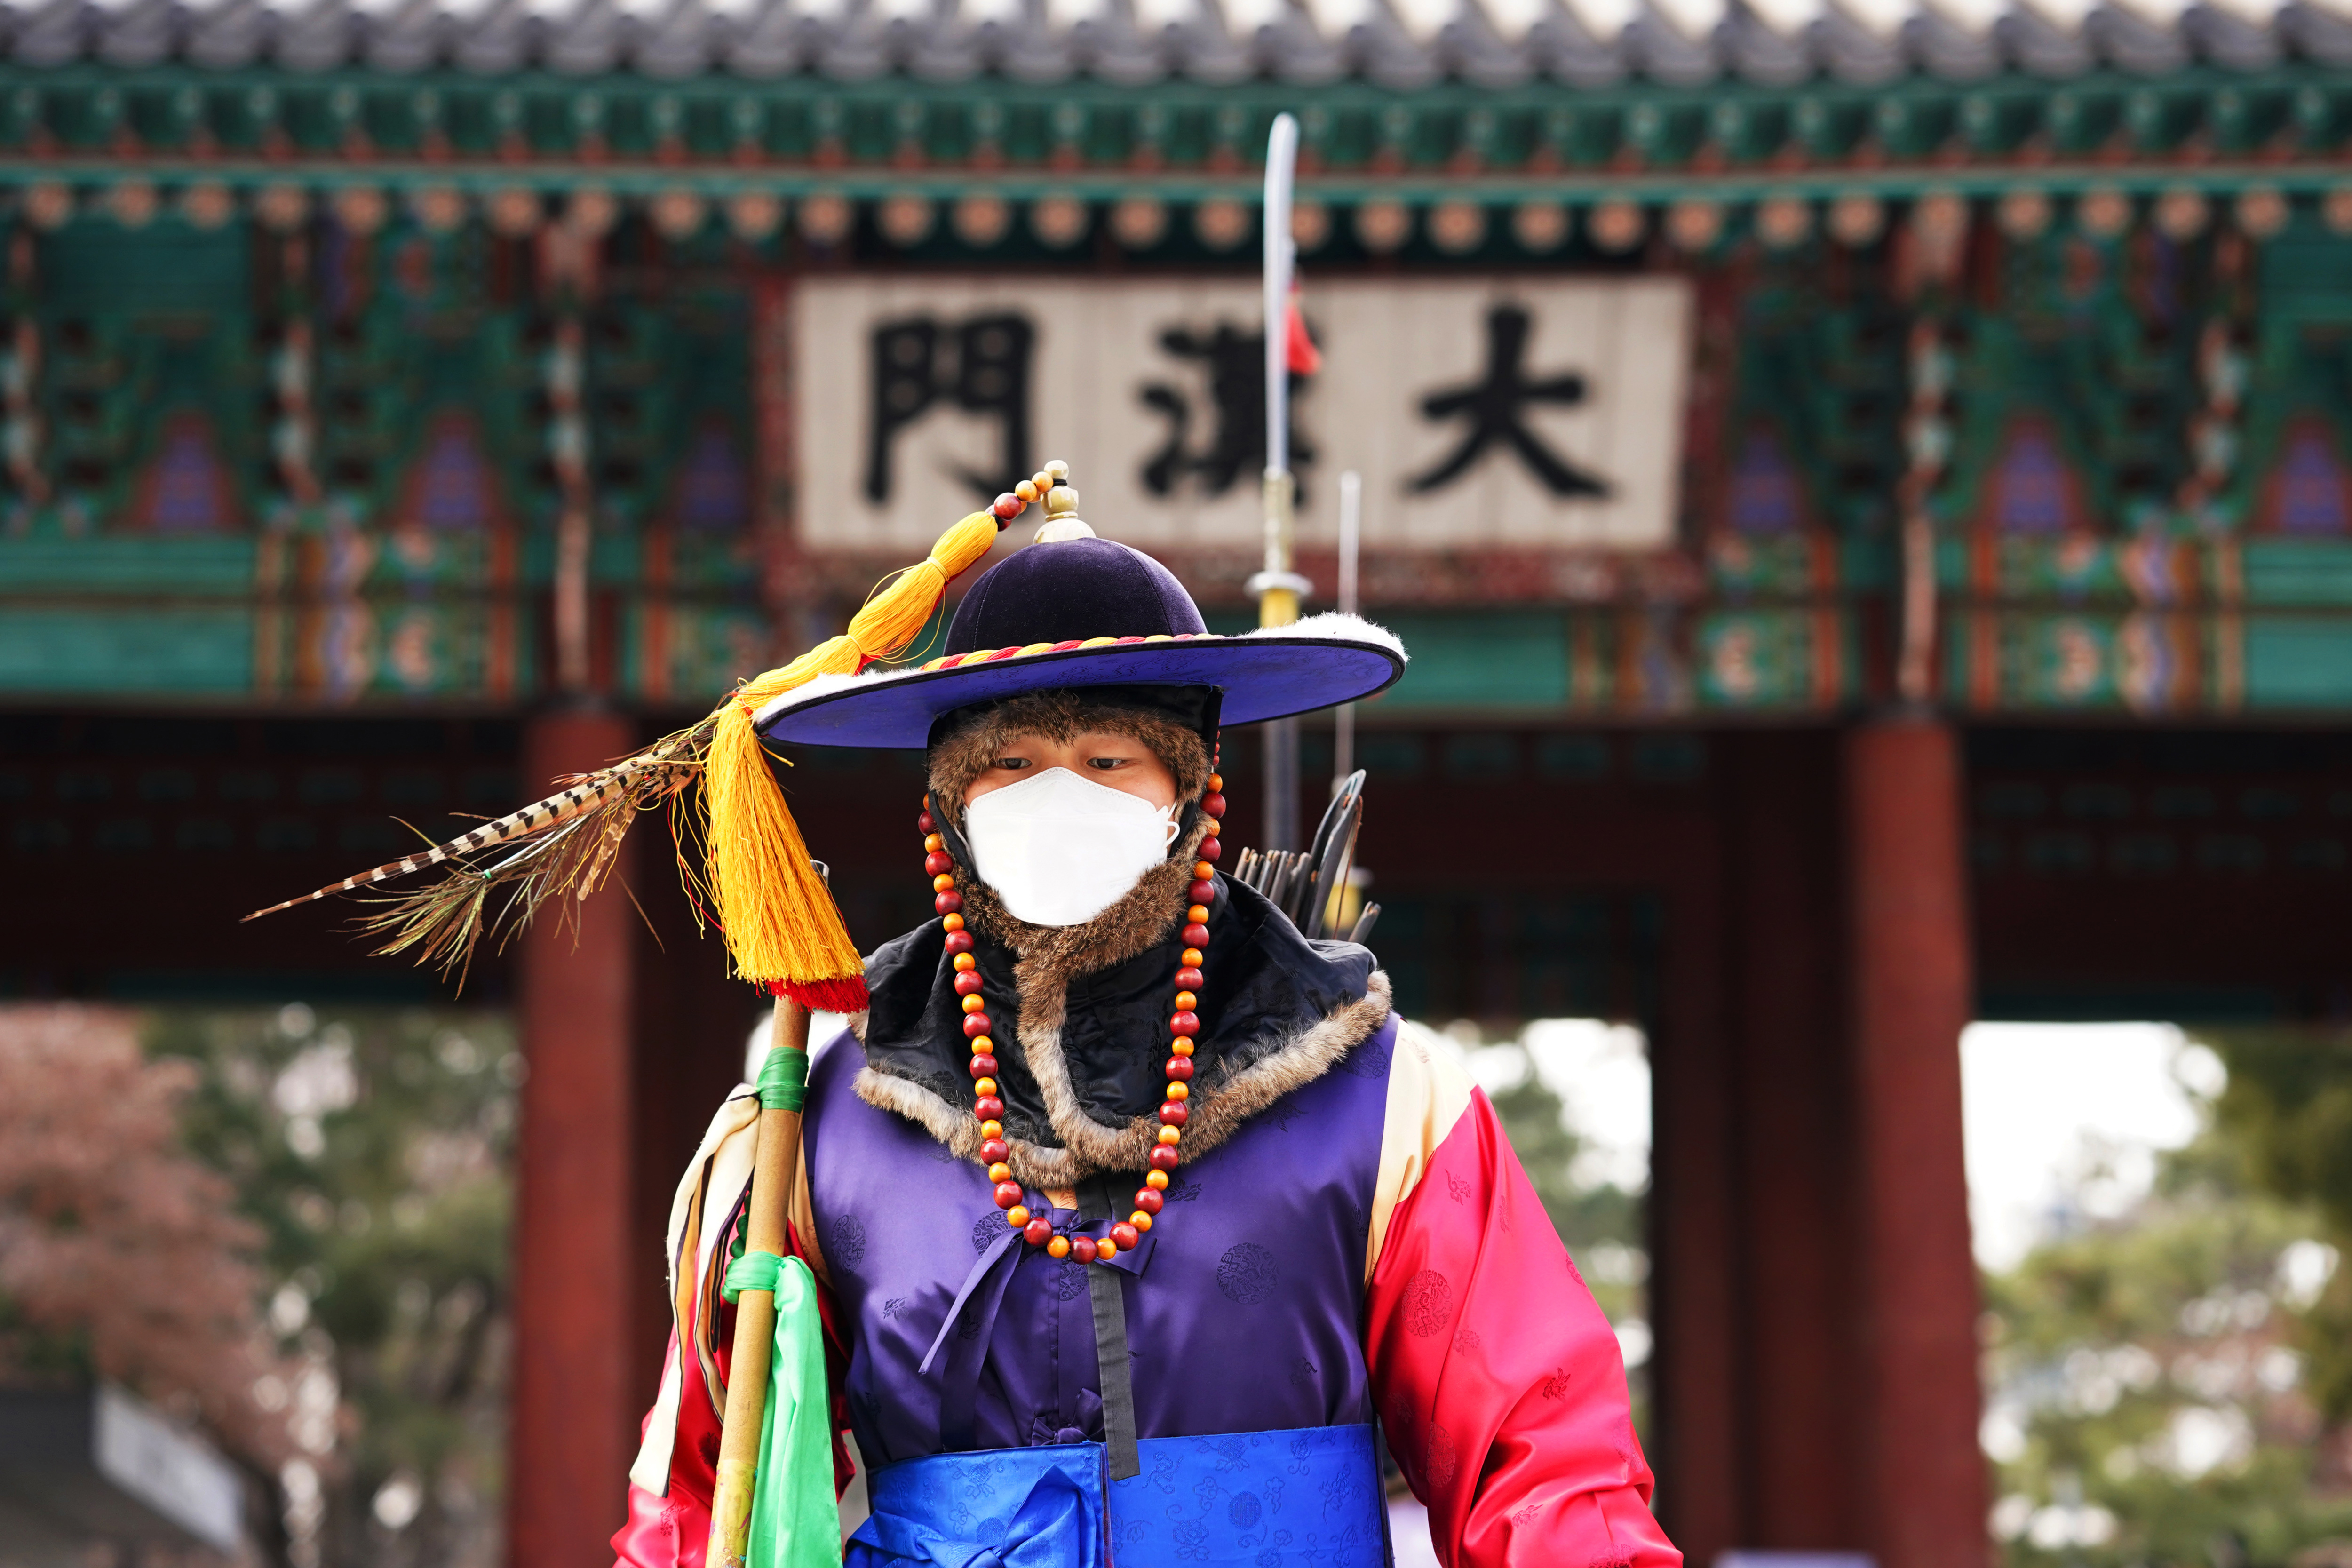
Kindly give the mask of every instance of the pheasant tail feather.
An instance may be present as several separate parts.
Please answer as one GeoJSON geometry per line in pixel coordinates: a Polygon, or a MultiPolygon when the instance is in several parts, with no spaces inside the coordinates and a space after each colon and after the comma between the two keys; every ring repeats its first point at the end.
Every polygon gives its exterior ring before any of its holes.
{"type": "Polygon", "coordinates": [[[644,771],[632,763],[590,775],[564,790],[428,849],[343,879],[310,893],[248,913],[240,921],[248,921],[305,903],[369,887],[543,831],[594,809],[628,792],[633,776],[644,771]]]}

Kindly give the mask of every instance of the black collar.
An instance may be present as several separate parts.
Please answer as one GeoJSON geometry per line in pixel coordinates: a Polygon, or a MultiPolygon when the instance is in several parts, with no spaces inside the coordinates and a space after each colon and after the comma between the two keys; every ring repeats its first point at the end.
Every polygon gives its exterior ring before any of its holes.
{"type": "MultiPolygon", "coordinates": [[[[999,1078],[1008,1138],[1048,1150],[1064,1147],[1027,1050],[1056,1049],[1077,1110],[1102,1129],[1119,1129],[1156,1111],[1162,1099],[1175,974],[1182,949],[1181,911],[1161,937],[1094,972],[1061,977],[1061,995],[1022,994],[1015,978],[1016,954],[976,930],[973,949],[998,1038],[999,1078]],[[1023,1020],[1021,1048],[1004,1039],[1016,1018],[1023,1020]],[[1041,1029],[1033,1020],[1058,1018],[1058,1029],[1041,1029]]],[[[1309,942],[1259,893],[1218,876],[1199,997],[1193,1088],[1196,1104],[1368,994],[1375,966],[1370,952],[1346,942],[1309,942]]],[[[968,1118],[973,1095],[952,963],[942,949],[943,921],[936,919],[880,948],[866,963],[870,1005],[863,1036],[866,1064],[877,1072],[919,1087],[968,1118]]]]}

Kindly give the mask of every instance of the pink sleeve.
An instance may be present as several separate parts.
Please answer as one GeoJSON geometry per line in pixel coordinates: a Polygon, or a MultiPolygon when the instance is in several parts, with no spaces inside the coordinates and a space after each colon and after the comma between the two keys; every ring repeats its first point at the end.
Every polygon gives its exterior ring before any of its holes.
{"type": "Polygon", "coordinates": [[[616,1554],[616,1568],[700,1568],[705,1560],[709,1525],[707,1510],[688,1498],[658,1499],[633,1484],[628,1487],[628,1518],[611,1543],[616,1554]]]}
{"type": "MultiPolygon", "coordinates": [[[[709,1528],[708,1463],[702,1459],[706,1446],[715,1452],[715,1441],[705,1445],[704,1423],[693,1420],[694,1405],[679,1421],[681,1441],[673,1449],[668,1497],[657,1496],[633,1482],[627,1488],[627,1518],[610,1543],[616,1556],[615,1568],[703,1568],[709,1528]]],[[[660,1415],[658,1406],[645,1417],[647,1425],[660,1415]]],[[[708,1422],[708,1433],[716,1435],[717,1422],[708,1422]]],[[[677,1356],[677,1342],[673,1337],[669,1354],[677,1356]]]]}
{"type": "Polygon", "coordinates": [[[1414,1492],[1428,1507],[1434,1546],[1445,1568],[1673,1568],[1682,1561],[1647,1509],[1654,1481],[1633,1430],[1622,1363],[1613,1332],[1571,1263],[1483,1092],[1474,1091],[1390,1219],[1367,1290],[1366,1349],[1375,1398],[1391,1449],[1414,1492]]]}

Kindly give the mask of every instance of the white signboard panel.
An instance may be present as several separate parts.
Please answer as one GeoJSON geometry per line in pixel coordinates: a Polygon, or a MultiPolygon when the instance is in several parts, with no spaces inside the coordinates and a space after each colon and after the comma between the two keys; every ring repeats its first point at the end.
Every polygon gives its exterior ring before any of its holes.
{"type": "MultiPolygon", "coordinates": [[[[920,552],[942,529],[1050,456],[1070,460],[1083,515],[1107,535],[1145,547],[1254,545],[1261,536],[1264,431],[1260,301],[1255,282],[902,277],[804,280],[795,292],[795,411],[803,537],[812,547],[920,552]]],[[[1294,452],[1303,488],[1301,540],[1330,529],[1339,471],[1363,472],[1367,545],[1433,549],[1488,545],[1651,549],[1671,542],[1692,310],[1685,279],[1648,277],[1621,279],[1312,282],[1304,304],[1323,363],[1294,397],[1294,452]]]]}

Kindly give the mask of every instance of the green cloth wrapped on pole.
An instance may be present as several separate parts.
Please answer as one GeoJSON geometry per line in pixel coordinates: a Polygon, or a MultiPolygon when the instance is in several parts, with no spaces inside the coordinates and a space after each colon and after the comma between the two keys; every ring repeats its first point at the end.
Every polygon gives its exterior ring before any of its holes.
{"type": "Polygon", "coordinates": [[[839,1515],[835,1493],[829,1399],[821,1320],[812,1272],[802,1259],[752,1252],[730,1263],[723,1293],[731,1300],[744,1290],[772,1290],[775,1301],[775,1334],[770,1384],[763,1409],[746,1563],[751,1568],[838,1568],[842,1559],[839,1515]]]}

